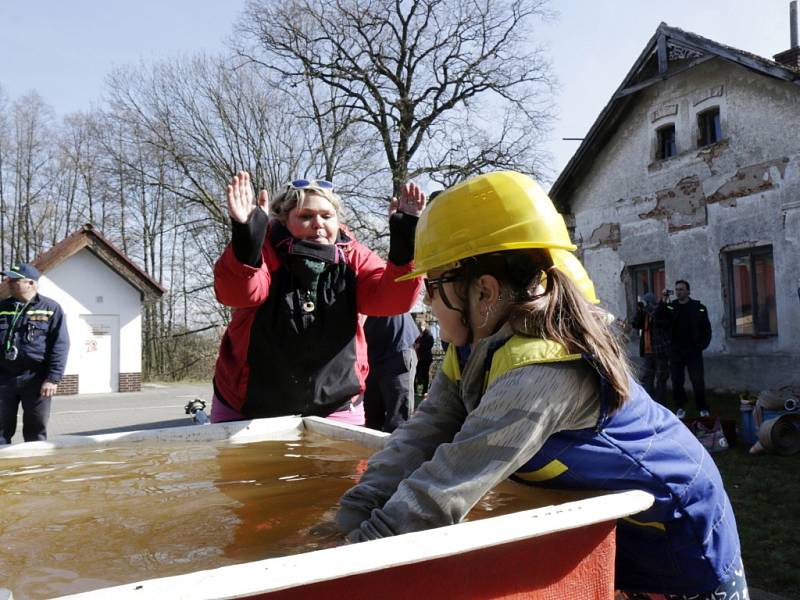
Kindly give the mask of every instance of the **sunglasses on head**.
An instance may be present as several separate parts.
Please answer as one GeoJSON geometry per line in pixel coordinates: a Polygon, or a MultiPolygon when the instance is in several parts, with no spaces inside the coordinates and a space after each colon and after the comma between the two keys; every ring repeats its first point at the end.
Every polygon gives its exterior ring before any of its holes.
{"type": "Polygon", "coordinates": [[[333,183],[323,179],[307,180],[309,179],[298,179],[287,184],[289,188],[296,189],[303,189],[311,187],[315,187],[320,189],[333,190],[333,183]]]}

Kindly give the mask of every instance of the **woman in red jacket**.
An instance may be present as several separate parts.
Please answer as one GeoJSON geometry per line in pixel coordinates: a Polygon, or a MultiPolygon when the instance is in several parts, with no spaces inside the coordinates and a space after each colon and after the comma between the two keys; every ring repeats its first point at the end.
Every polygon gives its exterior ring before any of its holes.
{"type": "Polygon", "coordinates": [[[399,199],[393,198],[390,207],[390,249],[387,263],[351,237],[339,220],[340,200],[331,183],[323,180],[295,180],[270,201],[266,191],[260,191],[256,204],[249,174],[240,171],[227,187],[227,201],[232,224],[232,240],[214,267],[215,294],[220,302],[233,308],[232,317],[221,344],[215,372],[211,420],[215,422],[299,414],[338,417],[363,425],[363,407],[354,408],[352,401],[363,390],[368,368],[365,339],[359,314],[380,316],[404,313],[412,307],[421,289],[421,278],[398,283],[394,279],[413,271],[414,236],[417,219],[426,202],[424,193],[414,183],[403,185],[399,199]]]}

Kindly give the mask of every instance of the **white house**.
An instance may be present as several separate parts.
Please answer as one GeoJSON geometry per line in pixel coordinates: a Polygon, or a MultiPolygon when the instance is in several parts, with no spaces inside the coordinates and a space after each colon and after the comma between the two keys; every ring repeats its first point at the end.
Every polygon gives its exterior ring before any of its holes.
{"type": "Polygon", "coordinates": [[[561,211],[570,216],[573,236],[602,301],[619,317],[633,316],[637,301],[646,292],[671,288],[678,278],[690,281],[692,296],[708,306],[714,336],[706,354],[706,381],[712,388],[749,389],[800,382],[800,301],[800,55],[794,26],[792,47],[770,60],[661,24],[549,192],[561,211]]]}
{"type": "Polygon", "coordinates": [[[139,391],[141,386],[142,326],[142,304],[160,299],[165,290],[107,240],[91,224],[87,224],[32,261],[42,274],[39,283],[39,292],[59,302],[64,310],[71,342],[64,379],[57,389],[59,394],[118,392],[139,391]]]}

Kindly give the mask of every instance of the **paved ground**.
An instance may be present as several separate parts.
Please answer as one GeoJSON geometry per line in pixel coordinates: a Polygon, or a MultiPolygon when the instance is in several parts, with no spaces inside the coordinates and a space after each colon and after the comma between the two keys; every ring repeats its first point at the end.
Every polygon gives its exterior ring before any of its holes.
{"type": "MultiPolygon", "coordinates": [[[[184,407],[188,401],[198,397],[207,402],[206,413],[210,412],[210,403],[212,388],[210,381],[208,384],[143,384],[141,392],[55,396],[53,401],[48,429],[48,437],[70,434],[96,434],[187,425],[191,423],[189,416],[185,414],[184,407]]],[[[22,412],[20,410],[17,431],[11,443],[22,442],[22,412]]]]}

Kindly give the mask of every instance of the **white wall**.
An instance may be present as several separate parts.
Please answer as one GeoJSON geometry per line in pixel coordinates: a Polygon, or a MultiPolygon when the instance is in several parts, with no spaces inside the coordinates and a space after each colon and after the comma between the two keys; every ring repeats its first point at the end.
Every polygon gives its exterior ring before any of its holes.
{"type": "MultiPolygon", "coordinates": [[[[114,315],[119,316],[119,373],[141,372],[141,293],[131,285],[87,249],[83,249],[41,276],[39,287],[41,293],[56,300],[65,311],[71,340],[80,340],[81,324],[78,317],[83,314],[114,315]]],[[[77,349],[73,342],[65,370],[67,374],[75,374],[79,372],[77,349]]]]}

